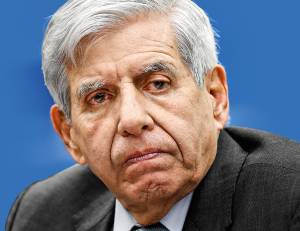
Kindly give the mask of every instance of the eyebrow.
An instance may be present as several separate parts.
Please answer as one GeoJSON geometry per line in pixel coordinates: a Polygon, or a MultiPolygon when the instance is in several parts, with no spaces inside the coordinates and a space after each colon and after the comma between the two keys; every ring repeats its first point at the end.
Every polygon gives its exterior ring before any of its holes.
{"type": "Polygon", "coordinates": [[[78,100],[79,100],[91,92],[95,91],[95,90],[99,89],[104,86],[104,82],[99,80],[95,80],[95,81],[84,83],[78,88],[76,93],[78,100]]]}
{"type": "Polygon", "coordinates": [[[175,78],[175,70],[173,66],[163,62],[159,61],[154,63],[153,63],[146,66],[143,71],[143,74],[152,73],[162,71],[164,71],[171,75],[171,77],[175,78]]]}

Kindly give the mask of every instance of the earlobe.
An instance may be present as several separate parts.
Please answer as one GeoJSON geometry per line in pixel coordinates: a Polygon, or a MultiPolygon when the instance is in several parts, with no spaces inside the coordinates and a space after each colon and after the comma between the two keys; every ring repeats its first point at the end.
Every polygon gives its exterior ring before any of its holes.
{"type": "Polygon", "coordinates": [[[50,115],[53,126],[55,130],[60,137],[64,143],[67,149],[75,161],[80,164],[85,164],[86,160],[84,156],[81,152],[79,146],[74,142],[74,138],[72,134],[72,127],[70,123],[66,118],[63,112],[59,109],[58,105],[53,105],[50,110],[50,115]]]}
{"type": "Polygon", "coordinates": [[[224,127],[228,119],[229,109],[228,89],[226,73],[224,69],[221,65],[217,65],[206,77],[206,84],[207,90],[209,93],[212,99],[213,115],[215,119],[217,127],[220,130],[224,127]]]}

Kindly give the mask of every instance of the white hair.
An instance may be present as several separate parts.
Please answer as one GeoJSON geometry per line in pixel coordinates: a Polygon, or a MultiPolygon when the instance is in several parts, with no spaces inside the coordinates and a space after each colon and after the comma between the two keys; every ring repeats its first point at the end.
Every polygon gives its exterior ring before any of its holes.
{"type": "Polygon", "coordinates": [[[78,59],[76,56],[76,49],[80,48],[80,42],[89,36],[100,36],[111,32],[108,30],[132,17],[151,13],[158,13],[168,17],[175,33],[178,49],[182,59],[191,70],[197,83],[201,87],[203,84],[203,76],[209,71],[214,68],[218,61],[216,43],[213,29],[206,14],[203,10],[190,0],[69,0],[52,16],[47,28],[43,44],[42,53],[42,67],[46,85],[55,102],[64,113],[67,119],[71,119],[71,111],[69,80],[68,82],[66,67],[68,62],[76,66],[78,59]]]}

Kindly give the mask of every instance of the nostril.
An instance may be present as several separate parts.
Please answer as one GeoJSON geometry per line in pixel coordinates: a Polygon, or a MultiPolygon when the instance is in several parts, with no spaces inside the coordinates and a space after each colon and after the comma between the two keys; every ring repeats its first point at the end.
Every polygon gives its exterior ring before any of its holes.
{"type": "Polygon", "coordinates": [[[148,125],[144,125],[142,128],[142,130],[147,130],[148,129],[148,125]]]}
{"type": "Polygon", "coordinates": [[[122,136],[127,137],[131,134],[130,133],[124,130],[122,133],[122,136]]]}

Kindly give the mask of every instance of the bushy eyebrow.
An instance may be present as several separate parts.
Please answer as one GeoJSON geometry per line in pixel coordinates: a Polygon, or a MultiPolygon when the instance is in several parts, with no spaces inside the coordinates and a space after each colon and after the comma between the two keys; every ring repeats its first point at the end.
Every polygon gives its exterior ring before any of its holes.
{"type": "Polygon", "coordinates": [[[171,75],[171,77],[175,78],[175,70],[173,66],[163,62],[159,61],[154,63],[153,63],[146,66],[143,71],[143,74],[152,73],[157,72],[164,71],[171,75]]]}
{"type": "Polygon", "coordinates": [[[81,99],[82,98],[89,94],[89,93],[101,88],[102,87],[104,86],[104,82],[100,80],[96,80],[94,81],[81,84],[79,88],[77,89],[76,94],[78,100],[80,101],[81,99]]]}

